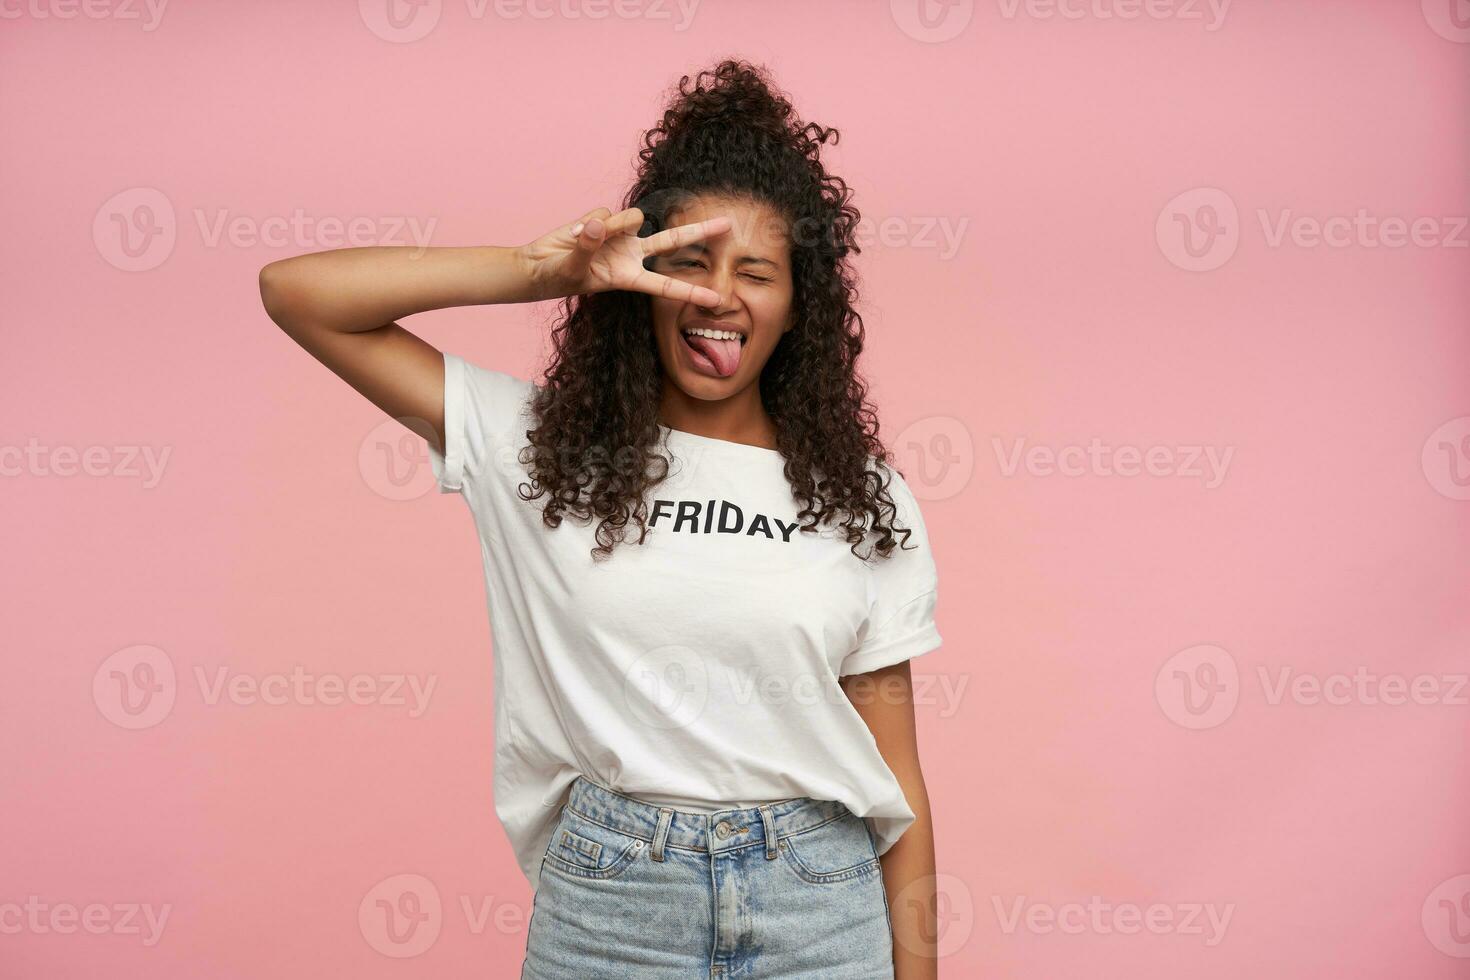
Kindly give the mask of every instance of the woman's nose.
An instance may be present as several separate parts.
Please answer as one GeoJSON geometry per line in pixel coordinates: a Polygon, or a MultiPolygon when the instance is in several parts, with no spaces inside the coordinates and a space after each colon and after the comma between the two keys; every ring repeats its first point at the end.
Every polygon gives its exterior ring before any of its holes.
{"type": "Polygon", "coordinates": [[[733,288],[735,280],[733,270],[722,265],[718,265],[713,268],[705,285],[720,294],[722,301],[718,307],[705,307],[713,312],[718,313],[728,311],[734,304],[733,288]]]}

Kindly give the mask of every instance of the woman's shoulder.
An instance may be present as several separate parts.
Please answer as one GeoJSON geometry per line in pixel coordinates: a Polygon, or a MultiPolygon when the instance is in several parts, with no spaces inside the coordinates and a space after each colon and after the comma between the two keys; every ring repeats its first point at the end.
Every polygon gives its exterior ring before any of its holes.
{"type": "Polygon", "coordinates": [[[868,459],[869,469],[877,474],[901,513],[910,512],[917,515],[919,508],[918,499],[901,471],[891,459],[871,455],[868,459]]]}
{"type": "Polygon", "coordinates": [[[458,366],[465,374],[466,380],[475,386],[486,390],[528,397],[536,391],[539,386],[532,380],[518,374],[487,367],[478,362],[467,357],[446,351],[444,355],[446,366],[456,361],[458,366]]]}
{"type": "Polygon", "coordinates": [[[446,399],[453,398],[457,392],[463,397],[465,408],[485,421],[506,423],[517,421],[529,412],[531,400],[540,388],[534,381],[516,374],[488,367],[468,358],[444,351],[446,399]]]}

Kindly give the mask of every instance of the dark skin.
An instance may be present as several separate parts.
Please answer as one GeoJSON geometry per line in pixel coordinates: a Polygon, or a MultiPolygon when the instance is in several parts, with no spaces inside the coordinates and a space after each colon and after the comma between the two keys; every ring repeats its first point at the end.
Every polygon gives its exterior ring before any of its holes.
{"type": "MultiPolygon", "coordinates": [[[[428,248],[392,247],[337,249],[272,262],[259,273],[262,299],[270,318],[299,345],[381,409],[422,436],[444,446],[444,377],[441,351],[396,322],[415,313],[457,306],[531,302],[615,289],[649,294],[656,341],[664,371],[659,417],[669,427],[716,439],[775,448],[775,427],[760,401],[759,376],[781,336],[793,325],[790,249],[783,220],[761,204],[738,199],[699,197],[685,205],[677,225],[648,238],[636,238],[645,216],[636,207],[614,214],[600,207],[519,247],[428,248]],[[711,377],[693,369],[679,332],[697,320],[743,335],[739,368],[729,377],[711,377]],[[652,272],[642,264],[649,255],[656,256],[652,272]]],[[[933,829],[917,744],[908,662],[840,680],[899,782],[918,820],[881,859],[894,922],[895,980],[931,980],[937,976],[933,829]]]]}
{"type": "Polygon", "coordinates": [[[728,218],[731,229],[657,257],[655,270],[674,279],[713,290],[722,300],[707,306],[662,296],[651,299],[651,317],[663,374],[660,416],[665,425],[711,437],[775,449],[775,426],[763,407],[759,385],[761,372],[782,336],[794,326],[793,286],[786,221],[766,206],[740,198],[698,197],[670,218],[672,224],[728,218]],[[739,367],[731,377],[714,378],[695,370],[680,330],[695,325],[738,333],[743,337],[739,367]]]}
{"type": "Polygon", "coordinates": [[[881,755],[897,779],[917,820],[880,859],[893,922],[895,980],[933,980],[938,977],[937,934],[936,854],[932,815],[918,751],[910,662],[904,661],[875,671],[840,678],[840,685],[871,731],[881,755]]]}
{"type": "MultiPolygon", "coordinates": [[[[724,299],[716,308],[657,298],[652,301],[655,336],[665,377],[660,411],[665,424],[717,438],[775,448],[775,429],[760,403],[759,374],[780,338],[793,325],[790,250],[785,221],[762,205],[725,198],[700,198],[679,214],[681,220],[702,221],[721,214],[733,219],[731,231],[661,256],[654,269],[684,282],[711,287],[724,299]],[[677,330],[691,318],[723,324],[748,335],[737,372],[727,379],[710,378],[690,370],[677,330]]],[[[919,755],[909,661],[840,679],[841,686],[872,733],[881,755],[896,777],[917,820],[880,859],[893,922],[895,980],[932,980],[937,977],[936,861],[932,818],[919,755]]]]}

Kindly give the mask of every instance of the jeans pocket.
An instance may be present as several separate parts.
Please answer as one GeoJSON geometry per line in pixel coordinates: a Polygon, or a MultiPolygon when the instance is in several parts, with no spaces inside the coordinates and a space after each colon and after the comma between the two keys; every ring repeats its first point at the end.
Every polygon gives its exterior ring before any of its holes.
{"type": "Polygon", "coordinates": [[[817,827],[782,839],[779,848],[782,856],[803,880],[815,884],[833,884],[867,878],[882,869],[863,820],[850,812],[817,827]]]}
{"type": "Polygon", "coordinates": [[[618,876],[632,864],[645,848],[644,840],[604,826],[566,805],[553,832],[544,857],[544,865],[566,874],[593,879],[608,879],[618,876]]]}

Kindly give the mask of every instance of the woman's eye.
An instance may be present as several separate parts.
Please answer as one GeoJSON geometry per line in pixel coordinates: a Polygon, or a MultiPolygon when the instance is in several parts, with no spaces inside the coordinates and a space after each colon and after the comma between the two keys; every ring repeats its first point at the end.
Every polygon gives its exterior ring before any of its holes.
{"type": "MultiPolygon", "coordinates": [[[[705,267],[704,263],[698,260],[682,259],[670,260],[670,266],[675,269],[697,268],[704,269],[705,267]]],[[[773,279],[749,273],[741,273],[743,277],[751,281],[764,284],[771,283],[773,279]]]]}

